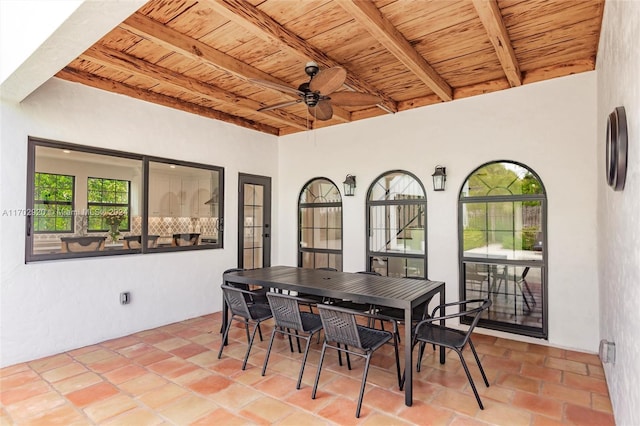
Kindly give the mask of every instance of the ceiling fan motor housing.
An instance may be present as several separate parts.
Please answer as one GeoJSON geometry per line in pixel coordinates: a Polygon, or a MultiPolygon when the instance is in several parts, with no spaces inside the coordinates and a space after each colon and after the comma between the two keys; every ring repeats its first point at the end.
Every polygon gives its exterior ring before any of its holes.
{"type": "Polygon", "coordinates": [[[307,106],[312,107],[316,106],[320,98],[319,93],[311,91],[309,88],[309,84],[310,83],[306,82],[301,84],[297,89],[305,94],[302,95],[304,102],[307,106]]]}

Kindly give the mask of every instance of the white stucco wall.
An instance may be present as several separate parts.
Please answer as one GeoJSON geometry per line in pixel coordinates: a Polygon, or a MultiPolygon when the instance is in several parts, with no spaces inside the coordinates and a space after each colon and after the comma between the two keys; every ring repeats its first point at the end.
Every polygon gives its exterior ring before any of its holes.
{"type": "Polygon", "coordinates": [[[617,424],[622,425],[640,425],[640,386],[637,381],[640,376],[640,331],[638,327],[638,307],[640,303],[640,181],[640,49],[640,1],[606,0],[597,64],[598,108],[597,112],[598,128],[598,180],[598,207],[600,303],[601,316],[600,327],[600,337],[616,343],[616,362],[604,366],[617,424]],[[628,168],[624,192],[615,192],[607,186],[605,179],[605,146],[606,120],[610,112],[617,106],[624,106],[626,111],[629,137],[628,168]]]}
{"type": "Polygon", "coordinates": [[[596,181],[599,176],[596,161],[596,75],[591,72],[485,95],[427,107],[353,123],[280,138],[280,202],[279,211],[280,233],[279,258],[283,263],[296,265],[296,200],[303,184],[315,176],[326,176],[340,186],[347,173],[357,176],[356,196],[343,199],[344,231],[344,271],[365,270],[365,198],[368,186],[382,173],[394,169],[402,169],[415,173],[427,189],[429,278],[447,282],[447,300],[458,300],[458,258],[457,199],[462,183],[470,172],[483,163],[494,160],[514,160],[525,164],[539,174],[546,188],[548,198],[549,344],[595,352],[598,344],[598,308],[596,217],[596,181]],[[431,175],[438,164],[447,166],[447,191],[438,193],[433,192],[431,175]]]}
{"type": "MultiPolygon", "coordinates": [[[[221,309],[220,276],[225,269],[237,266],[237,185],[239,172],[270,176],[274,179],[273,200],[277,200],[277,138],[235,126],[52,78],[19,105],[3,101],[0,112],[1,125],[0,209],[24,209],[26,190],[27,137],[31,136],[225,167],[225,228],[224,249],[41,262],[26,265],[24,261],[25,217],[0,216],[2,236],[0,245],[0,366],[53,354],[168,323],[217,311],[221,309]],[[133,303],[125,306],[119,305],[118,294],[122,291],[131,291],[133,303]]],[[[274,234],[273,245],[277,245],[278,237],[274,234]]],[[[272,223],[277,229],[277,216],[272,223]]]]}

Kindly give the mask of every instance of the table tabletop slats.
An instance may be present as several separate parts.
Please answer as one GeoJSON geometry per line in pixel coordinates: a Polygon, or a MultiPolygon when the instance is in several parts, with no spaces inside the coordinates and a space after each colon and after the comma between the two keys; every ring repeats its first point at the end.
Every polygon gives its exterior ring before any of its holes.
{"type": "Polygon", "coordinates": [[[265,287],[296,291],[325,297],[338,298],[361,303],[369,303],[392,307],[403,308],[415,306],[437,293],[444,282],[417,279],[388,277],[354,273],[328,271],[282,266],[264,268],[228,273],[224,276],[225,281],[259,285],[265,287]]]}

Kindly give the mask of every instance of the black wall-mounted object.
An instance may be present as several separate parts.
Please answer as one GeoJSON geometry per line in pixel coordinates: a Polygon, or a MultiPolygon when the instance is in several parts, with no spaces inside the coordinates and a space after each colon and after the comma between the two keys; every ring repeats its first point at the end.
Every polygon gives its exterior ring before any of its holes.
{"type": "Polygon", "coordinates": [[[609,115],[607,122],[606,139],[606,171],[607,183],[615,191],[623,191],[626,179],[627,163],[628,141],[627,122],[625,108],[621,106],[615,108],[609,115]]]}

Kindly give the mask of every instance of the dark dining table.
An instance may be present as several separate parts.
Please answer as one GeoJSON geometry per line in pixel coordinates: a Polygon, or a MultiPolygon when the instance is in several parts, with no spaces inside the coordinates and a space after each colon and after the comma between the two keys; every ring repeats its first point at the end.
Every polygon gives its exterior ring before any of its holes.
{"type": "MultiPolygon", "coordinates": [[[[411,325],[411,314],[413,308],[439,294],[439,304],[445,304],[445,282],[406,278],[401,278],[303,268],[286,266],[273,266],[263,268],[225,273],[223,278],[225,283],[233,283],[257,285],[267,288],[292,291],[336,299],[350,300],[356,302],[396,308],[404,310],[404,324],[411,325]]],[[[405,404],[411,407],[413,390],[412,375],[412,326],[406,326],[404,331],[405,353],[405,404]]],[[[228,320],[227,306],[223,305],[223,327],[228,320]]],[[[445,364],[445,350],[440,347],[440,363],[445,364]]]]}

